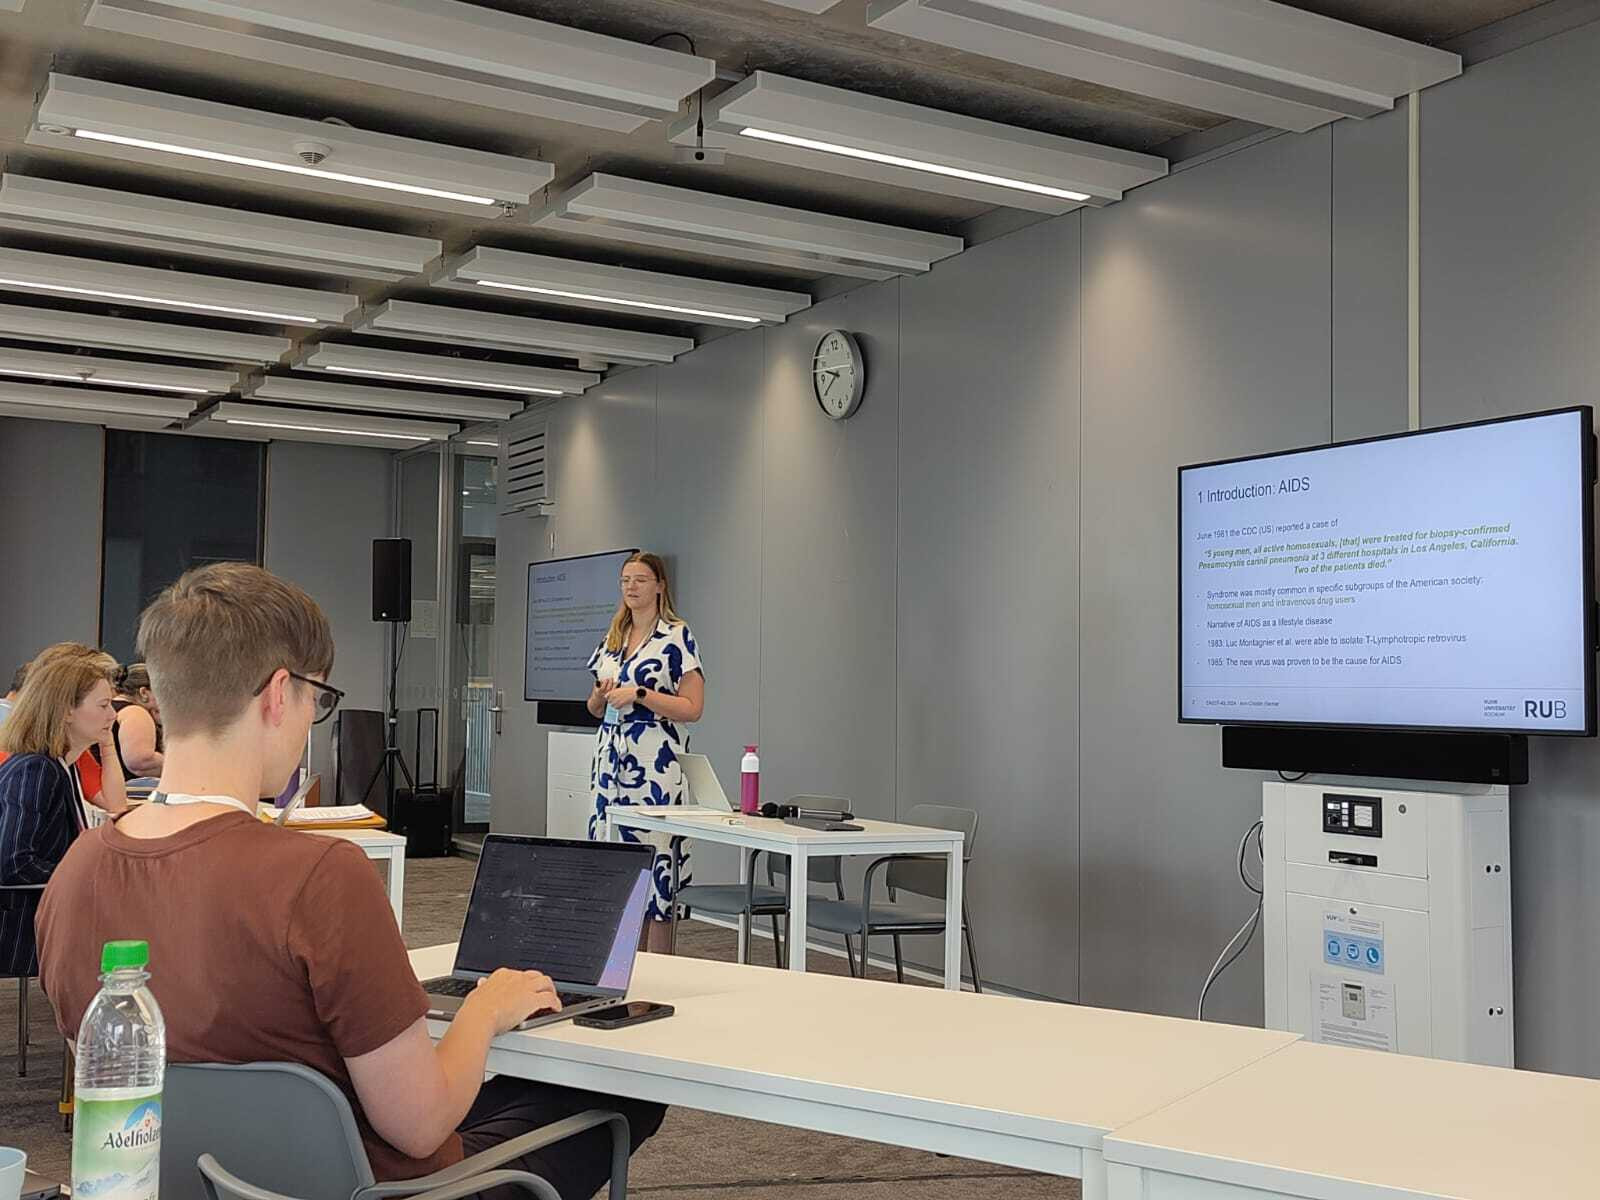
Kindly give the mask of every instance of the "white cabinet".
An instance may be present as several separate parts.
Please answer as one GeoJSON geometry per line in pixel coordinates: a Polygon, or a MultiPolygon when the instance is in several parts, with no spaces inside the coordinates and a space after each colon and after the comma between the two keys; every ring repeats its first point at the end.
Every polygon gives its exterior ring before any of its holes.
{"type": "Polygon", "coordinates": [[[555,838],[581,839],[588,837],[588,820],[593,811],[593,799],[589,788],[595,736],[592,732],[569,732],[553,731],[548,734],[546,835],[555,838]]]}

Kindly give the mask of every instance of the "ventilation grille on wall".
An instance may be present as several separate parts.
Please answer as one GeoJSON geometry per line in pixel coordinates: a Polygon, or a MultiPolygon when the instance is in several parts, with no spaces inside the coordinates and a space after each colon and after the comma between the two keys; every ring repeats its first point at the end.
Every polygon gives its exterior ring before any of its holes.
{"type": "Polygon", "coordinates": [[[507,429],[503,459],[502,482],[499,490],[502,515],[520,513],[531,516],[549,515],[554,505],[550,494],[547,470],[549,451],[549,426],[547,413],[541,412],[530,417],[525,416],[507,429]]]}

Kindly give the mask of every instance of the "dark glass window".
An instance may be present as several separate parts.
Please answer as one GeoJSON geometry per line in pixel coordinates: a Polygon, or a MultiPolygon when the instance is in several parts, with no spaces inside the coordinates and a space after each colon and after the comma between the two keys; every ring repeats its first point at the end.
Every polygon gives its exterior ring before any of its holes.
{"type": "Polygon", "coordinates": [[[107,430],[106,437],[101,626],[102,646],[123,662],[134,661],[138,618],[147,602],[190,567],[218,561],[261,562],[266,447],[260,443],[211,438],[107,430]]]}

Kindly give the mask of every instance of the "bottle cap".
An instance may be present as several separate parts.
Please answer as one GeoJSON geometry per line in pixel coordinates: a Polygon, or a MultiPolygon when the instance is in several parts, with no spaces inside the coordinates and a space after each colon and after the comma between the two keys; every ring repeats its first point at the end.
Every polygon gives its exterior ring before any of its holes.
{"type": "Polygon", "coordinates": [[[745,753],[755,753],[758,749],[757,745],[751,744],[745,746],[745,753]]]}
{"type": "Polygon", "coordinates": [[[149,951],[148,942],[141,940],[120,940],[105,942],[102,952],[101,971],[105,974],[118,969],[145,967],[149,961],[149,951]]]}

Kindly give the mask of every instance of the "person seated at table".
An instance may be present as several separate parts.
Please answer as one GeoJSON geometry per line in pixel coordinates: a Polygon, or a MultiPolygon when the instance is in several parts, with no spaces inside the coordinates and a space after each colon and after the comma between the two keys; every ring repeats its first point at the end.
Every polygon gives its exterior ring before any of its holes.
{"type": "Polygon", "coordinates": [[[34,919],[40,896],[36,886],[46,884],[84,827],[83,794],[74,761],[92,744],[109,743],[112,718],[110,677],[101,656],[94,652],[45,655],[33,664],[10,717],[0,729],[0,748],[7,756],[0,768],[0,975],[35,975],[34,919]]]}
{"type": "MultiPolygon", "coordinates": [[[[125,779],[119,757],[115,752],[115,728],[107,742],[104,753],[100,743],[93,744],[73,761],[79,792],[86,803],[110,816],[120,815],[128,806],[125,779]],[[109,770],[102,762],[106,757],[110,760],[109,770]]],[[[86,656],[92,659],[108,678],[113,680],[119,668],[115,659],[109,654],[79,642],[63,642],[46,647],[27,665],[19,669],[13,681],[18,683],[19,694],[28,673],[37,668],[46,660],[59,655],[86,656]]],[[[10,756],[0,748],[0,765],[10,756]]]]}
{"type": "MultiPolygon", "coordinates": [[[[304,591],[255,566],[227,562],[192,570],[159,596],[142,615],[138,644],[163,714],[166,748],[159,790],[151,802],[79,839],[53,876],[38,913],[40,978],[64,1035],[74,1033],[97,989],[100,947],[107,940],[138,937],[151,943],[151,988],[164,1012],[169,1062],[296,1062],[323,1073],[348,1096],[374,1173],[380,1181],[420,1177],[535,1128],[595,1107],[620,1111],[630,1123],[634,1148],[657,1130],[664,1110],[656,1105],[503,1077],[483,1082],[489,1042],[534,1013],[560,1007],[551,979],[539,973],[501,969],[480,983],[436,1046],[426,1030],[427,999],[413,973],[385,890],[363,852],[350,842],[288,830],[257,820],[257,800],[278,794],[298,764],[312,723],[331,717],[341,693],[327,683],[335,652],[327,618],[304,591]]],[[[549,1179],[565,1200],[588,1200],[610,1175],[610,1136],[604,1125],[520,1159],[521,1167],[549,1179]]]]}
{"type": "Polygon", "coordinates": [[[147,666],[141,662],[119,668],[114,683],[117,692],[112,704],[117,711],[113,733],[124,778],[155,777],[160,775],[163,761],[159,705],[152,692],[147,666]]]}

